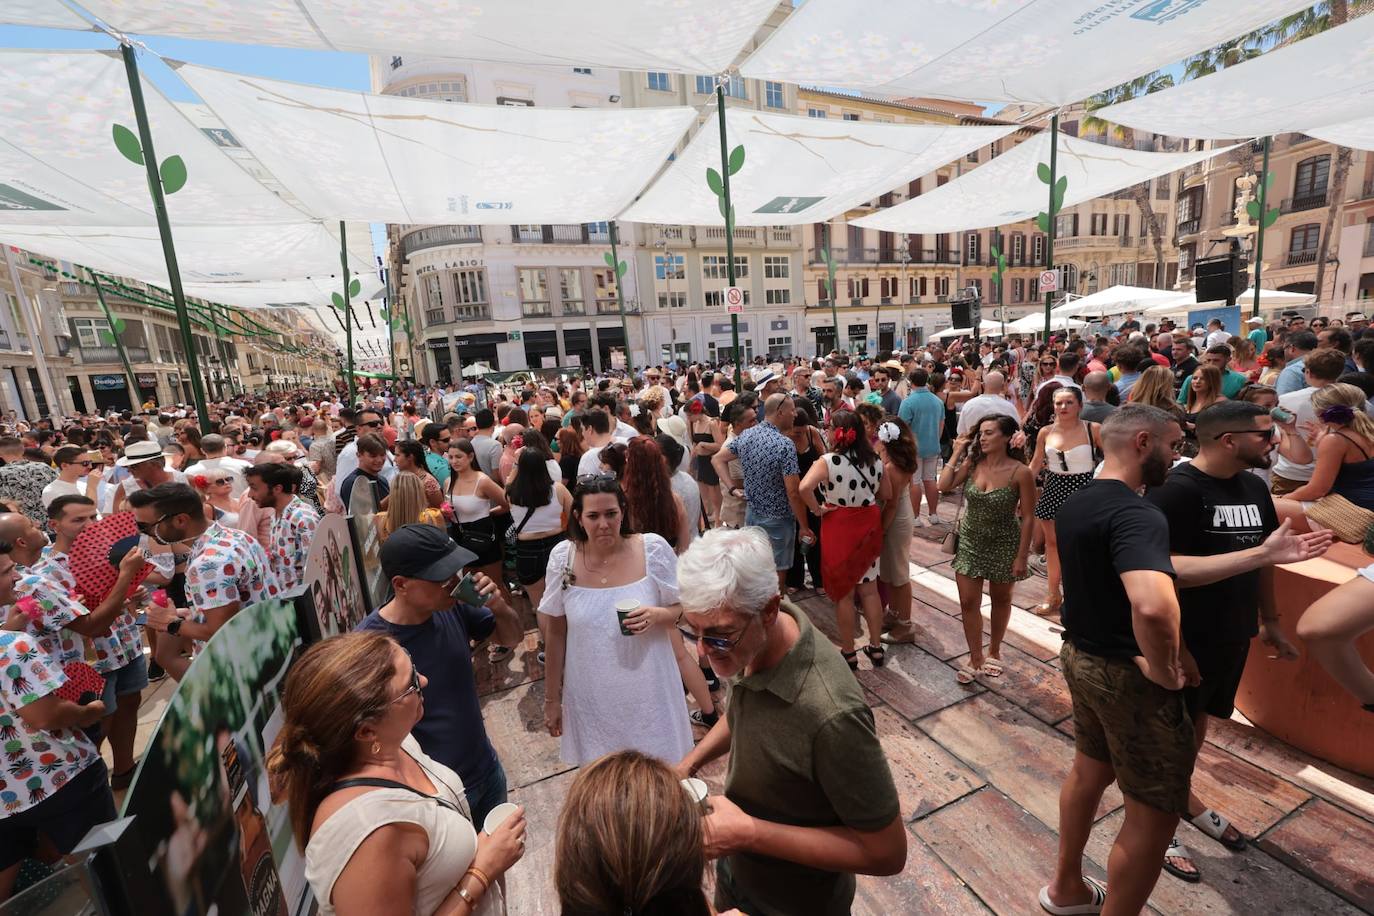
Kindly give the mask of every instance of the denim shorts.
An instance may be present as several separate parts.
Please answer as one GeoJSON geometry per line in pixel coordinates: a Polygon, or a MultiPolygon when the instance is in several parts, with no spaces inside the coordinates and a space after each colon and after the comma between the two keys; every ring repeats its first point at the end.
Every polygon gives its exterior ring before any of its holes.
{"type": "Polygon", "coordinates": [[[776,570],[786,570],[791,568],[794,556],[797,531],[796,521],[791,517],[767,518],[756,517],[751,509],[746,509],[745,525],[759,527],[767,534],[772,550],[776,570]]]}
{"type": "Polygon", "coordinates": [[[140,652],[134,660],[106,676],[104,693],[101,698],[106,705],[107,713],[112,714],[116,709],[117,697],[140,693],[149,683],[146,657],[140,652]]]}

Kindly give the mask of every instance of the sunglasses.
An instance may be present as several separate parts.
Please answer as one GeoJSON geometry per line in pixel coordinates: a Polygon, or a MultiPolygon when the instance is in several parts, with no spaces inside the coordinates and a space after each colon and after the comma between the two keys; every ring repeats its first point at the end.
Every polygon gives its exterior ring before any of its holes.
{"type": "Polygon", "coordinates": [[[734,638],[700,635],[681,627],[677,627],[681,636],[694,644],[699,642],[710,652],[725,654],[733,650],[738,644],[756,618],[751,618],[749,622],[744,625],[734,638]]]}
{"type": "Polygon", "coordinates": [[[1218,440],[1226,435],[1237,435],[1248,434],[1259,435],[1268,438],[1276,438],[1278,433],[1278,427],[1272,427],[1269,429],[1251,429],[1224,431],[1213,436],[1213,440],[1218,440]]]}
{"type": "Polygon", "coordinates": [[[574,482],[578,485],[591,484],[596,482],[614,480],[616,479],[616,474],[609,472],[599,472],[595,473],[578,475],[574,482]]]}
{"type": "Polygon", "coordinates": [[[150,523],[140,522],[136,522],[136,527],[142,534],[152,536],[158,526],[164,521],[172,516],[172,513],[167,513],[150,523]]]}
{"type": "Polygon", "coordinates": [[[232,478],[228,477],[222,477],[220,478],[216,478],[209,480],[209,483],[215,485],[223,485],[232,483],[232,478]]]}
{"type": "Polygon", "coordinates": [[[378,420],[379,421],[369,421],[361,423],[358,425],[369,427],[377,428],[383,425],[382,421],[378,420]]]}

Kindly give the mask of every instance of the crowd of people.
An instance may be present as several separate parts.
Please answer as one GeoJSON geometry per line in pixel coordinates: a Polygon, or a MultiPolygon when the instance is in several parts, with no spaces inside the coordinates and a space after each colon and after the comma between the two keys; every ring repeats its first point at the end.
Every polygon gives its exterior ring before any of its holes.
{"type": "MultiPolygon", "coordinates": [[[[68,853],[89,827],[113,816],[113,795],[133,777],[138,704],[151,679],[182,678],[195,655],[243,607],[300,592],[319,519],[366,504],[374,516],[388,596],[351,632],[310,646],[287,675],[283,728],[267,764],[324,912],[504,913],[507,871],[525,853],[524,809],[510,810],[505,769],[487,734],[475,679],[478,664],[507,665],[524,642],[544,667],[542,725],[578,772],[559,821],[554,878],[563,913],[848,913],[858,874],[894,874],[906,864],[906,835],[896,789],[855,671],[885,666],[892,645],[917,641],[909,557],[919,529],[951,556],[969,655],[951,674],[961,686],[1002,675],[1015,583],[1043,576],[1040,614],[1060,618],[1077,753],[1061,799],[1060,859],[1038,902],[1050,914],[1140,912],[1162,868],[1190,882],[1202,876],[1174,833],[1181,817],[1233,850],[1246,839],[1189,786],[1210,716],[1229,717],[1253,637],[1295,659],[1274,599],[1273,566],[1322,555],[1337,540],[1374,548],[1374,330],[1355,314],[1345,320],[1251,319],[1246,333],[1126,322],[1108,332],[934,344],[870,358],[839,353],[740,368],[677,364],[510,387],[471,385],[373,389],[353,402],[336,392],[300,391],[215,403],[203,419],[184,406],[13,423],[0,431],[1,726],[12,739],[8,785],[0,784],[0,900],[10,896],[22,860],[68,853]],[[118,581],[100,601],[79,594],[69,552],[88,524],[131,512],[138,535],[109,557],[118,581]],[[1108,864],[1110,894],[1080,867],[1097,802],[1113,781],[1126,797],[1126,815],[1108,864]],[[834,601],[836,648],[789,597],[810,588],[834,601]],[[701,803],[679,785],[728,752],[724,792],[701,803]],[[58,696],[85,663],[105,684],[99,697],[58,696]],[[717,860],[714,902],[702,890],[708,859],[717,860]],[[990,598],[991,635],[983,637],[984,588],[990,598]],[[109,741],[112,773],[98,752],[109,741]]],[[[1374,712],[1374,679],[1354,644],[1374,623],[1374,565],[1305,611],[1296,633],[1332,676],[1374,712]]]]}

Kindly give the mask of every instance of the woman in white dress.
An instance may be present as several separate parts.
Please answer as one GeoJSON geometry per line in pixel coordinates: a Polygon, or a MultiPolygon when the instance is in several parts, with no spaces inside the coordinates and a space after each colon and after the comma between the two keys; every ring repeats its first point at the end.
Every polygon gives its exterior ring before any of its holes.
{"type": "Polygon", "coordinates": [[[561,760],[578,766],[615,751],[631,749],[674,763],[692,749],[691,730],[671,636],[680,613],[675,552],[661,536],[631,534],[624,495],[614,475],[580,478],[574,492],[567,540],[556,546],[550,556],[539,613],[546,639],[545,722],[551,736],[561,737],[561,760]],[[622,629],[615,604],[627,600],[639,601],[640,608],[627,616],[622,629]]]}
{"type": "Polygon", "coordinates": [[[410,732],[423,714],[424,679],[401,647],[381,632],[353,632],[324,640],[307,650],[289,673],[282,703],[285,721],[267,764],[275,789],[286,795],[296,843],[304,849],[307,878],[324,916],[371,916],[378,913],[500,916],[507,911],[499,878],[524,854],[526,821],[519,807],[488,835],[473,824],[461,780],[455,772],[424,754],[410,732]]]}

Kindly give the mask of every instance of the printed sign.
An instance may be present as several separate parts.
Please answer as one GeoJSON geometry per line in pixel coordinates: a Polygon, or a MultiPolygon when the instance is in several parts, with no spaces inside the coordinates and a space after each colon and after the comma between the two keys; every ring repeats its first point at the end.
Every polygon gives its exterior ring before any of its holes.
{"type": "Polygon", "coordinates": [[[1058,290],[1058,272],[1052,269],[1042,271],[1039,276],[1038,285],[1038,289],[1040,293],[1054,292],[1058,290]]]}
{"type": "Polygon", "coordinates": [[[65,208],[22,191],[8,184],[0,183],[0,211],[48,211],[65,210],[65,208]]]}
{"type": "Polygon", "coordinates": [[[774,213],[781,214],[796,213],[806,209],[822,201],[825,197],[789,196],[780,196],[774,198],[755,210],[754,213],[774,213]]]}
{"type": "Polygon", "coordinates": [[[727,307],[727,311],[731,313],[741,313],[744,309],[744,292],[740,287],[734,286],[725,288],[724,299],[727,307]]]}
{"type": "Polygon", "coordinates": [[[310,597],[322,638],[350,631],[366,616],[368,609],[346,519],[337,513],[328,513],[320,519],[308,556],[304,573],[305,591],[310,597]]]}
{"type": "Polygon", "coordinates": [[[91,376],[91,382],[93,390],[123,390],[126,386],[126,381],[122,375],[108,374],[110,375],[95,375],[91,376]]]}

